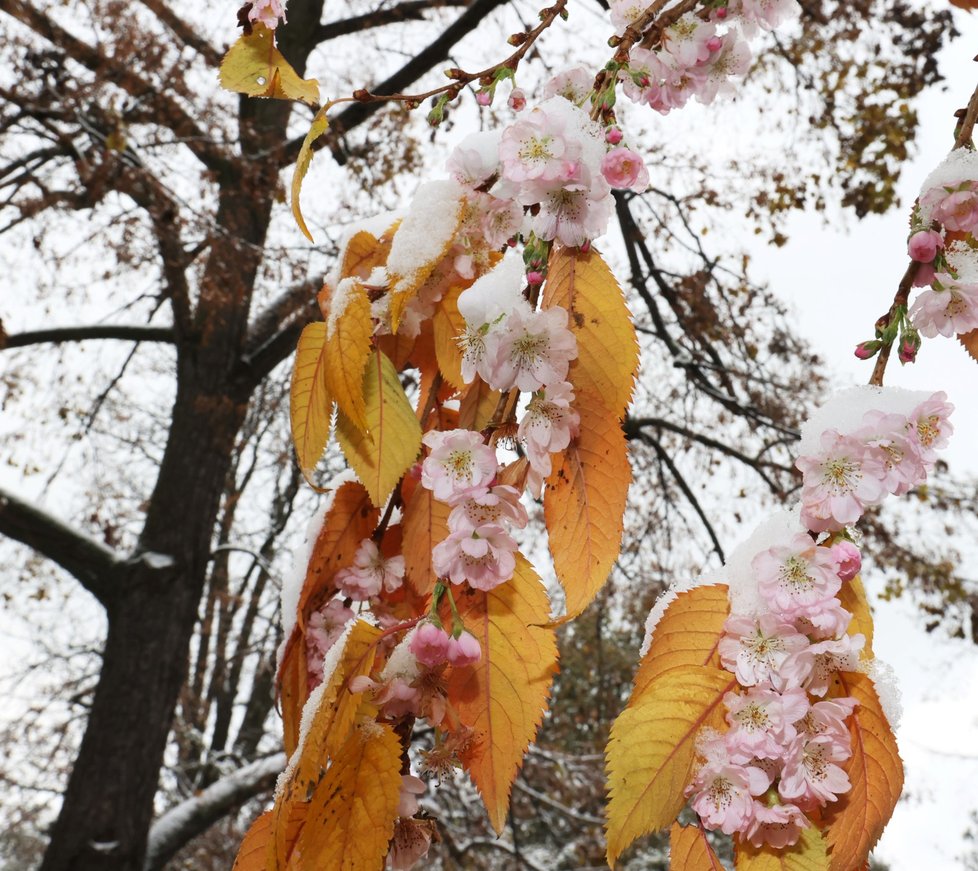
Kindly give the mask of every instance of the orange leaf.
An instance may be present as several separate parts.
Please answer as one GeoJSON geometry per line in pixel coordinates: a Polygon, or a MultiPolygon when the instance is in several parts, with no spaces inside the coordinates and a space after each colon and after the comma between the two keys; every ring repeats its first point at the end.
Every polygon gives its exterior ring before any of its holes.
{"type": "Polygon", "coordinates": [[[544,505],[544,516],[556,572],[565,592],[567,613],[563,621],[574,618],[584,610],[604,584],[619,553],[623,528],[623,517],[631,475],[625,438],[618,420],[603,407],[586,400],[576,404],[580,417],[580,434],[563,453],[553,455],[553,469],[548,479],[544,505]]]}
{"type": "Polygon", "coordinates": [[[969,11],[973,11],[978,9],[978,0],[948,0],[954,6],[969,11]]]}
{"type": "Polygon", "coordinates": [[[459,408],[459,427],[475,431],[480,431],[488,425],[499,403],[501,393],[497,390],[493,390],[478,376],[462,395],[459,408]]]}
{"type": "Polygon", "coordinates": [[[405,562],[405,578],[418,595],[426,596],[431,594],[437,577],[432,566],[432,549],[448,536],[447,518],[452,508],[446,504],[434,499],[430,490],[422,486],[417,486],[404,510],[403,554],[405,562]]]}
{"type": "Polygon", "coordinates": [[[266,811],[258,816],[249,828],[241,844],[233,866],[232,871],[266,871],[266,857],[269,843],[272,836],[272,811],[266,811]]]}
{"type": "MultiPolygon", "coordinates": [[[[737,843],[735,871],[828,871],[829,865],[825,840],[820,831],[815,826],[802,830],[797,843],[790,847],[776,849],[768,846],[758,849],[747,843],[737,843]]],[[[846,864],[847,871],[852,871],[853,866],[846,864]]]]}
{"type": "Polygon", "coordinates": [[[364,395],[364,373],[370,356],[373,325],[371,315],[371,305],[363,285],[351,279],[346,286],[346,298],[342,300],[332,299],[328,319],[324,355],[326,384],[341,411],[356,428],[363,432],[367,429],[366,405],[364,395]]]}
{"type": "MultiPolygon", "coordinates": [[[[967,333],[958,335],[958,340],[973,360],[978,360],[978,330],[973,330],[967,333]]],[[[978,0],[976,0],[970,8],[978,8],[978,0]]]]}
{"type": "Polygon", "coordinates": [[[544,626],[549,614],[549,601],[539,577],[523,556],[517,553],[517,567],[512,579],[487,593],[473,590],[459,597],[459,608],[467,629],[481,642],[482,660],[473,666],[451,670],[448,680],[448,699],[455,707],[462,723],[475,731],[474,741],[460,758],[484,798],[490,821],[498,833],[505,825],[511,787],[529,743],[533,740],[547,707],[550,686],[557,667],[557,650],[554,630],[544,626]]]}
{"type": "Polygon", "coordinates": [[[306,325],[298,341],[290,392],[290,415],[292,434],[299,464],[304,476],[311,482],[311,474],[322,455],[329,438],[332,409],[332,401],[326,377],[324,351],[328,329],[323,321],[306,325]]]}
{"type": "Polygon", "coordinates": [[[379,239],[369,232],[361,230],[355,233],[349,240],[344,248],[340,277],[355,277],[365,281],[369,276],[373,269],[384,265],[390,250],[393,226],[379,239]]]}
{"type": "Polygon", "coordinates": [[[861,578],[857,575],[848,582],[842,584],[838,597],[843,608],[852,613],[853,617],[848,629],[848,635],[862,633],[866,639],[864,654],[871,654],[874,635],[874,625],[871,610],[861,578]]]}
{"type": "Polygon", "coordinates": [[[729,613],[728,589],[726,585],[704,585],[680,592],[666,610],[655,628],[650,648],[640,662],[634,681],[634,687],[629,705],[634,705],[651,682],[670,669],[681,666],[710,666],[721,668],[717,647],[723,632],[723,625],[729,613]]]}
{"type": "Polygon", "coordinates": [[[609,793],[607,837],[608,864],[613,867],[618,857],[636,838],[671,825],[686,802],[684,790],[691,781],[696,757],[695,744],[698,733],[705,727],[718,728],[723,724],[723,695],[737,686],[734,676],[723,670],[701,666],[681,666],[665,672],[649,685],[636,704],[625,709],[613,724],[606,752],[609,793]]]}
{"type": "Polygon", "coordinates": [[[708,841],[703,829],[695,825],[683,827],[676,823],[670,829],[670,858],[669,871],[724,871],[723,867],[708,841]]]}
{"type": "Polygon", "coordinates": [[[401,783],[402,745],[390,726],[367,721],[352,731],[310,799],[307,821],[294,848],[292,866],[302,871],[380,871],[384,864],[397,815],[401,783]]]}
{"type": "Polygon", "coordinates": [[[432,320],[434,333],[434,346],[439,367],[443,375],[457,390],[463,391],[466,387],[461,374],[462,354],[456,338],[465,332],[465,323],[458,309],[458,297],[466,287],[459,285],[451,288],[442,298],[436,306],[432,320]]]}
{"type": "Polygon", "coordinates": [[[634,326],[621,289],[611,270],[594,247],[585,255],[577,249],[557,247],[551,255],[542,304],[544,308],[561,305],[570,315],[569,326],[577,338],[578,358],[571,363],[568,379],[573,385],[578,402],[596,402],[620,419],[630,401],[639,360],[639,352],[634,326]]]}
{"type": "Polygon", "coordinates": [[[903,787],[903,768],[894,736],[881,706],[871,679],[866,675],[858,673],[838,673],[842,692],[860,702],[849,721],[853,757],[844,766],[852,784],[850,791],[843,795],[827,817],[826,837],[830,856],[830,871],[847,871],[865,861],[878,840],[896,805],[903,787]]]}

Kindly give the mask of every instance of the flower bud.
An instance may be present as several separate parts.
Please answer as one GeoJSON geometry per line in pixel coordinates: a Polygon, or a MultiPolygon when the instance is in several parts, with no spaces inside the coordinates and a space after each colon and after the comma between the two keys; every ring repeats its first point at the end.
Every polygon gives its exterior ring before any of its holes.
{"type": "Polygon", "coordinates": [[[481,646],[478,641],[471,633],[463,630],[458,637],[449,639],[447,654],[448,661],[455,667],[462,667],[477,664],[481,659],[481,646]]]}
{"type": "Polygon", "coordinates": [[[939,232],[932,230],[922,230],[911,235],[908,241],[908,254],[914,260],[921,263],[931,263],[934,259],[938,250],[944,248],[944,240],[939,232]]]}
{"type": "Polygon", "coordinates": [[[527,273],[527,280],[530,285],[534,286],[542,284],[544,277],[541,272],[535,270],[527,273]]]}
{"type": "Polygon", "coordinates": [[[721,6],[715,10],[715,14],[716,18],[720,20],[724,20],[728,15],[728,11],[725,6],[721,6]]]}
{"type": "Polygon", "coordinates": [[[863,342],[856,346],[855,352],[855,356],[860,359],[869,359],[875,356],[882,346],[882,342],[875,340],[863,342]]]}
{"type": "Polygon", "coordinates": [[[490,106],[492,102],[492,93],[488,90],[479,90],[476,94],[477,103],[481,106],[486,107],[490,106]]]}
{"type": "Polygon", "coordinates": [[[838,564],[837,573],[841,581],[848,582],[858,574],[861,568],[861,553],[853,543],[843,539],[831,547],[831,554],[838,564]]]}
{"type": "Polygon", "coordinates": [[[445,662],[448,656],[450,637],[444,629],[430,622],[423,622],[417,629],[411,639],[409,648],[419,662],[430,667],[438,666],[445,662]]]}
{"type": "Polygon", "coordinates": [[[516,112],[521,112],[526,106],[526,98],[524,92],[518,88],[514,88],[511,93],[508,100],[508,104],[511,109],[516,112]]]}
{"type": "Polygon", "coordinates": [[[609,127],[605,133],[605,138],[608,143],[612,145],[617,145],[623,140],[623,134],[619,127],[609,127]]]}
{"type": "Polygon", "coordinates": [[[714,53],[720,50],[723,45],[723,40],[719,36],[715,36],[706,41],[706,46],[711,53],[714,53]]]}
{"type": "Polygon", "coordinates": [[[921,344],[920,334],[915,330],[908,330],[901,336],[898,353],[899,360],[903,364],[914,363],[921,344]]]}

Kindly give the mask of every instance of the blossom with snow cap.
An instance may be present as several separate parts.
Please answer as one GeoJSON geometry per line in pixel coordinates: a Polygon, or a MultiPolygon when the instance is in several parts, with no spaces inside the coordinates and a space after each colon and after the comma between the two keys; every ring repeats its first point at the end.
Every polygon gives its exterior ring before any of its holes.
{"type": "Polygon", "coordinates": [[[376,543],[370,539],[363,539],[359,545],[354,557],[353,565],[340,570],[334,577],[334,582],[338,590],[344,595],[357,601],[364,601],[379,594],[382,589],[391,592],[399,588],[403,582],[405,567],[404,557],[400,555],[388,558],[383,557],[376,543]]]}
{"type": "Polygon", "coordinates": [[[760,553],[752,560],[752,567],[757,576],[758,589],[762,597],[772,610],[790,617],[803,613],[806,608],[834,597],[840,588],[841,581],[838,575],[838,564],[830,549],[817,546],[808,534],[798,533],[786,546],[775,546],[760,553]]]}
{"type": "Polygon", "coordinates": [[[466,499],[475,492],[490,486],[496,474],[498,466],[495,451],[485,443],[482,434],[468,430],[457,429],[445,431],[428,431],[421,440],[431,451],[422,464],[422,484],[433,492],[434,497],[440,501],[455,504],[466,499]]]}

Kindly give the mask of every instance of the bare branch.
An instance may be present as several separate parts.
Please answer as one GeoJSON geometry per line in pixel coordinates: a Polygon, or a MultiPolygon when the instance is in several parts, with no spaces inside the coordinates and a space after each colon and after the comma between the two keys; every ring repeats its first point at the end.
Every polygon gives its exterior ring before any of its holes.
{"type": "Polygon", "coordinates": [[[141,0],[142,4],[148,8],[172,33],[186,45],[199,53],[209,65],[216,68],[221,64],[221,54],[215,47],[199,36],[191,26],[178,15],[173,12],[163,0],[141,0]]]}
{"type": "Polygon", "coordinates": [[[315,39],[318,43],[370,29],[411,20],[424,20],[424,11],[441,7],[455,7],[467,5],[467,0],[405,0],[394,6],[320,25],[315,34],[315,39]]]}
{"type": "Polygon", "coordinates": [[[269,305],[254,321],[249,331],[242,363],[247,373],[247,377],[258,383],[294,350],[302,329],[309,323],[322,317],[316,298],[320,285],[319,280],[310,280],[287,290],[269,305]]]}
{"type": "Polygon", "coordinates": [[[0,350],[23,347],[40,344],[58,344],[91,340],[114,340],[146,342],[173,343],[175,339],[172,327],[158,327],[131,325],[96,324],[87,326],[67,327],[60,327],[24,332],[8,336],[4,334],[0,324],[0,350]]]}

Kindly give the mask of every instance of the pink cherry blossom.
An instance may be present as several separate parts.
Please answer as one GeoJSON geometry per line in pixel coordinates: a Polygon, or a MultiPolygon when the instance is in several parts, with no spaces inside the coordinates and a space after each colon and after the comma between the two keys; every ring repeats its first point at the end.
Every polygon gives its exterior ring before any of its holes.
{"type": "Polygon", "coordinates": [[[841,697],[829,700],[817,702],[811,706],[806,714],[795,724],[799,732],[812,736],[828,735],[838,744],[849,747],[850,739],[847,721],[858,703],[853,697],[841,697]]]}
{"type": "Polygon", "coordinates": [[[959,232],[970,232],[978,226],[978,192],[976,192],[974,182],[969,182],[968,187],[951,192],[937,201],[933,213],[933,218],[941,223],[949,230],[959,232]]]}
{"type": "Polygon", "coordinates": [[[689,11],[664,30],[662,37],[664,51],[674,58],[678,65],[685,67],[692,67],[703,63],[709,59],[711,54],[709,44],[716,34],[716,26],[704,21],[695,14],[689,11]]]}
{"type": "Polygon", "coordinates": [[[686,795],[691,798],[690,803],[707,829],[714,830],[718,829],[727,834],[746,831],[753,818],[753,796],[762,794],[770,787],[770,781],[765,773],[757,767],[741,765],[725,759],[712,759],[700,768],[693,781],[686,789],[686,795]]]}
{"type": "Polygon", "coordinates": [[[949,274],[944,272],[935,274],[931,288],[923,291],[918,295],[908,313],[912,324],[924,337],[933,338],[939,334],[946,337],[968,332],[978,327],[978,284],[967,284],[959,281],[949,274]]]}
{"type": "Polygon", "coordinates": [[[400,587],[404,579],[405,565],[403,556],[385,558],[381,555],[377,545],[372,539],[363,539],[355,553],[353,566],[342,569],[335,575],[334,582],[338,590],[344,595],[357,601],[364,601],[379,594],[382,589],[392,592],[400,587]]]}
{"type": "Polygon", "coordinates": [[[522,391],[536,391],[548,385],[565,380],[570,361],[577,357],[577,343],[574,334],[567,328],[568,316],[565,309],[557,306],[527,314],[521,311],[511,312],[505,320],[499,336],[494,363],[488,382],[493,389],[508,390],[515,386],[522,391]]]}
{"type": "Polygon", "coordinates": [[[530,221],[530,228],[540,239],[559,242],[569,247],[579,247],[600,236],[606,231],[613,208],[613,201],[609,194],[610,189],[602,176],[598,175],[589,186],[582,183],[571,183],[534,194],[534,198],[539,196],[540,210],[530,221]]]}
{"type": "Polygon", "coordinates": [[[950,437],[953,432],[953,427],[948,418],[955,408],[948,400],[945,392],[938,392],[915,408],[908,416],[907,430],[912,442],[923,462],[929,466],[936,458],[936,451],[947,446],[950,437]]]}
{"type": "Polygon", "coordinates": [[[571,407],[574,397],[572,385],[562,381],[547,386],[541,395],[536,395],[532,398],[520,423],[517,434],[525,445],[527,456],[532,467],[546,478],[552,470],[551,453],[566,449],[578,432],[580,417],[571,407]]]}
{"type": "Polygon", "coordinates": [[[450,175],[463,186],[474,188],[482,185],[499,170],[499,134],[495,132],[476,132],[469,135],[456,146],[449,158],[447,168],[450,175]]]}
{"type": "Polygon", "coordinates": [[[499,153],[504,175],[508,180],[518,183],[529,181],[553,182],[566,179],[568,164],[579,157],[578,150],[563,137],[563,125],[538,106],[525,117],[505,129],[500,142],[499,153]]]}
{"type": "Polygon", "coordinates": [[[809,646],[808,639],[796,631],[792,624],[769,612],[756,617],[732,615],[724,623],[724,635],[719,642],[718,650],[723,666],[734,673],[742,686],[753,686],[769,680],[775,688],[783,688],[787,685],[780,675],[780,669],[790,655],[803,651],[809,646]]]}
{"type": "Polygon", "coordinates": [[[544,89],[544,97],[549,98],[555,96],[559,96],[578,106],[583,104],[591,92],[594,80],[594,74],[581,65],[561,72],[549,80],[544,89]]]}
{"type": "Polygon", "coordinates": [[[697,100],[708,105],[718,96],[735,93],[735,83],[731,80],[742,76],[749,70],[752,59],[751,49],[747,42],[742,39],[737,31],[729,31],[722,37],[723,43],[720,49],[714,52],[704,66],[705,78],[694,85],[697,100]]]}
{"type": "Polygon", "coordinates": [[[821,441],[822,452],[818,455],[798,458],[796,465],[803,473],[802,504],[802,521],[810,529],[817,532],[837,530],[859,519],[867,506],[878,503],[884,495],[885,457],[879,449],[868,446],[861,439],[841,435],[837,430],[829,430],[823,433],[821,441]]]}
{"type": "Polygon", "coordinates": [[[766,844],[778,850],[796,844],[803,829],[808,828],[811,824],[805,815],[796,805],[787,803],[768,806],[755,800],[753,811],[753,819],[747,830],[746,837],[754,847],[760,848],[766,844]]]}
{"type": "Polygon", "coordinates": [[[739,3],[731,4],[739,14],[746,25],[746,32],[750,35],[752,27],[757,27],[769,31],[774,29],[788,19],[795,18],[800,14],[801,8],[797,0],[739,0],[739,3]]]}
{"type": "Polygon", "coordinates": [[[786,689],[783,694],[766,687],[753,687],[746,694],[728,693],[724,696],[724,703],[727,708],[726,719],[731,728],[726,735],[726,742],[732,761],[744,764],[755,758],[780,758],[783,746],[793,739],[796,733],[794,724],[805,715],[809,707],[806,693],[799,688],[786,689]]]}
{"type": "Polygon", "coordinates": [[[829,548],[818,547],[806,533],[800,533],[792,538],[788,545],[774,547],[760,553],[751,561],[752,568],[757,578],[759,592],[763,599],[774,611],[793,616],[803,609],[834,597],[840,588],[841,583],[837,573],[837,562],[829,548]]]}
{"type": "Polygon", "coordinates": [[[471,532],[482,526],[489,524],[496,524],[504,527],[508,524],[521,528],[525,527],[529,519],[525,509],[520,502],[520,492],[510,485],[496,485],[490,489],[473,493],[469,498],[455,506],[449,515],[448,524],[450,532],[471,532]]]}
{"type": "Polygon", "coordinates": [[[386,678],[380,681],[375,681],[364,675],[353,677],[348,688],[354,693],[371,692],[375,703],[380,707],[383,714],[391,718],[398,718],[411,714],[416,716],[421,714],[422,693],[420,689],[413,686],[407,676],[397,676],[386,678]]]}
{"type": "Polygon", "coordinates": [[[400,818],[395,825],[388,858],[391,871],[408,871],[427,855],[430,848],[434,826],[432,820],[418,820],[410,818],[400,818]]]}
{"type": "Polygon", "coordinates": [[[490,486],[496,474],[498,466],[494,449],[485,444],[481,433],[457,429],[445,431],[429,431],[423,438],[423,443],[432,450],[422,464],[422,485],[433,491],[434,497],[440,501],[455,504],[468,498],[474,492],[490,486]]]}
{"type": "Polygon", "coordinates": [[[249,21],[253,24],[260,23],[270,30],[275,30],[280,19],[284,24],[286,20],[286,0],[253,0],[248,16],[249,21]]]}
{"type": "Polygon", "coordinates": [[[803,686],[811,695],[824,697],[837,671],[850,672],[859,670],[859,653],[865,645],[865,638],[861,633],[817,642],[801,650],[794,652],[786,660],[781,668],[782,677],[793,686],[803,686]]]}
{"type": "Polygon", "coordinates": [[[441,626],[437,626],[431,622],[423,622],[411,636],[410,649],[419,662],[430,667],[436,667],[447,661],[450,636],[441,626]]]}
{"type": "Polygon", "coordinates": [[[649,176],[648,171],[640,155],[630,149],[623,147],[617,147],[609,151],[602,160],[601,170],[605,179],[612,188],[621,189],[630,189],[640,193],[646,190],[649,184],[649,176]]]}
{"type": "Polygon", "coordinates": [[[895,495],[902,495],[926,479],[926,469],[907,432],[907,418],[899,414],[889,414],[876,410],[865,413],[864,426],[854,432],[854,437],[863,439],[866,444],[880,450],[884,461],[884,472],[883,485],[886,491],[895,495]]]}
{"type": "Polygon", "coordinates": [[[457,638],[453,637],[449,640],[448,653],[448,660],[454,666],[459,668],[477,664],[481,659],[482,654],[480,642],[468,631],[462,631],[457,638]]]}
{"type": "Polygon", "coordinates": [[[519,233],[524,217],[524,211],[522,206],[513,200],[491,197],[490,201],[481,214],[481,225],[486,244],[491,248],[498,249],[519,233]]]}
{"type": "Polygon", "coordinates": [[[419,778],[410,774],[402,775],[401,789],[397,812],[398,818],[412,818],[418,811],[420,807],[418,797],[426,791],[426,784],[419,778]]]}
{"type": "Polygon", "coordinates": [[[341,599],[333,599],[320,609],[313,612],[308,619],[305,636],[307,671],[307,687],[310,691],[321,685],[323,678],[323,668],[325,655],[343,633],[347,623],[355,617],[353,611],[343,605],[341,599]]]}
{"type": "Polygon", "coordinates": [[[861,555],[859,549],[851,542],[847,540],[840,540],[831,546],[831,552],[838,565],[837,575],[841,581],[848,582],[860,573],[861,565],[861,555]]]}
{"type": "Polygon", "coordinates": [[[835,800],[852,787],[848,777],[837,763],[844,762],[850,757],[850,749],[826,734],[815,736],[800,733],[786,749],[784,766],[778,788],[779,793],[782,798],[799,805],[802,809],[809,810],[835,800]]]}
{"type": "Polygon", "coordinates": [[[432,564],[437,576],[449,578],[455,584],[467,583],[477,589],[488,591],[512,578],[515,567],[516,543],[503,527],[495,524],[488,524],[471,531],[453,532],[432,550],[432,564]]]}
{"type": "Polygon", "coordinates": [[[944,247],[943,237],[939,232],[932,230],[921,230],[911,235],[908,241],[908,254],[912,259],[921,263],[931,263],[934,259],[938,250],[944,247]]]}
{"type": "Polygon", "coordinates": [[[626,28],[637,21],[645,11],[647,4],[644,0],[610,0],[609,4],[612,22],[615,26],[619,35],[623,34],[626,28]]]}

